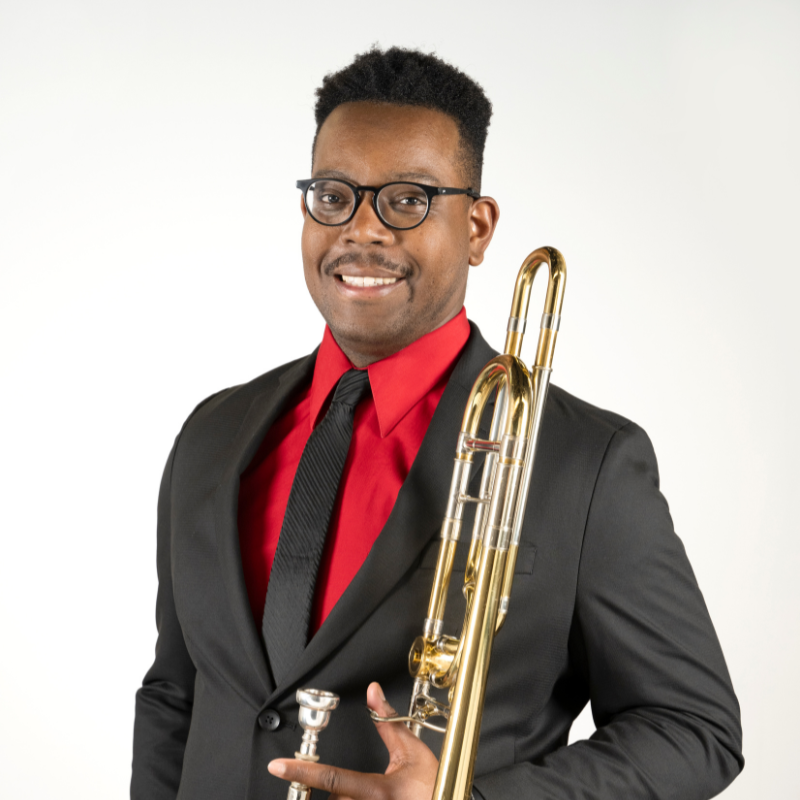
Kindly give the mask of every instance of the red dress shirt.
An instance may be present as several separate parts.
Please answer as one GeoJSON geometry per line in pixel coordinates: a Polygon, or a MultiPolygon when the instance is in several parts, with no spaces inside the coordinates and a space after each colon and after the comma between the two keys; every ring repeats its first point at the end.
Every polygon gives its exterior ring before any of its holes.
{"type": "MultiPolygon", "coordinates": [[[[312,636],[320,627],[361,566],[388,519],[400,489],[408,473],[458,357],[469,336],[469,325],[464,308],[454,319],[395,354],[368,366],[371,394],[356,407],[353,434],[320,565],[310,627],[312,636]]],[[[295,473],[308,437],[327,409],[327,403],[339,378],[353,366],[326,327],[316,362],[312,382],[268,432],[255,457],[241,477],[238,516],[240,546],[245,581],[255,622],[260,631],[269,576],[295,473]]]]}

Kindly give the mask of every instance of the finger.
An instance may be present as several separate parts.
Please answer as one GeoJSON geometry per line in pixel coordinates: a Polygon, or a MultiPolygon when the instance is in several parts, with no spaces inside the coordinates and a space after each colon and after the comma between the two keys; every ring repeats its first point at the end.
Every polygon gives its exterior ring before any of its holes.
{"type": "Polygon", "coordinates": [[[290,781],[296,781],[328,792],[332,795],[338,795],[356,800],[364,800],[374,795],[375,781],[383,776],[346,770],[328,765],[291,759],[275,759],[268,764],[268,771],[277,777],[290,781]]]}
{"type": "MultiPolygon", "coordinates": [[[[421,743],[411,732],[404,723],[396,722],[375,722],[376,728],[391,756],[401,750],[406,750],[409,746],[414,747],[414,742],[421,743]]],[[[381,716],[391,716],[397,713],[386,700],[382,689],[379,683],[373,681],[367,689],[367,705],[381,716]]]]}
{"type": "Polygon", "coordinates": [[[397,713],[388,702],[385,697],[381,685],[377,682],[372,682],[367,689],[367,702],[369,707],[374,710],[382,716],[388,716],[397,713]]]}

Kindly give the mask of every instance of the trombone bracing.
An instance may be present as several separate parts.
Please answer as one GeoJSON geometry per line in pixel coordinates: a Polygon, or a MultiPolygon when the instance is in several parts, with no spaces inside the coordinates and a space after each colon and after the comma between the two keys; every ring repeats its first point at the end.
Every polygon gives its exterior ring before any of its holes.
{"type": "Polygon", "coordinates": [[[503,354],[494,358],[484,367],[473,385],[463,418],[430,599],[422,634],[414,641],[409,656],[409,668],[414,681],[408,716],[384,717],[371,713],[376,721],[404,721],[418,737],[423,727],[445,733],[432,800],[466,800],[470,798],[492,644],[506,617],[540,425],[545,405],[566,280],[566,267],[562,256],[555,248],[545,247],[533,251],[523,262],[517,277],[503,354]],[[465,619],[460,637],[443,635],[444,614],[455,554],[467,502],[476,504],[476,513],[464,579],[465,619]],[[542,264],[548,269],[548,284],[535,359],[530,372],[520,358],[532,284],[542,264]],[[475,453],[486,453],[478,497],[470,497],[467,493],[475,453]],[[478,438],[480,420],[493,395],[497,396],[488,440],[478,438]],[[432,698],[430,689],[449,689],[449,705],[432,698]],[[446,720],[444,727],[428,721],[436,716],[446,720]]]}

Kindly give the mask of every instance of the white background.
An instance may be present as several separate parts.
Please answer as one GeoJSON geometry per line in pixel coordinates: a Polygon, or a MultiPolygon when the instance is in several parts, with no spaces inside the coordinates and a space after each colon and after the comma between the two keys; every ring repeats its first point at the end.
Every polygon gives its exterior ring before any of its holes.
{"type": "MultiPolygon", "coordinates": [[[[300,214],[294,180],[309,175],[313,93],[321,78],[376,42],[435,50],[481,82],[496,108],[487,147],[484,187],[502,205],[501,223],[485,264],[473,272],[467,308],[494,346],[501,346],[514,275],[526,252],[548,243],[564,252],[570,272],[554,380],[572,393],[634,419],[650,433],[660,460],[663,487],[717,628],[742,707],[747,767],[724,798],[800,797],[796,750],[800,700],[800,555],[796,506],[798,427],[797,333],[800,104],[800,2],[417,2],[324,2],[0,0],[0,356],[2,432],[0,596],[0,793],[5,798],[124,798],[129,778],[134,692],[152,658],[155,633],[155,505],[162,464],[184,418],[203,397],[311,350],[324,327],[305,290],[299,255],[300,214]]],[[[592,730],[584,715],[574,735],[592,730]]]]}

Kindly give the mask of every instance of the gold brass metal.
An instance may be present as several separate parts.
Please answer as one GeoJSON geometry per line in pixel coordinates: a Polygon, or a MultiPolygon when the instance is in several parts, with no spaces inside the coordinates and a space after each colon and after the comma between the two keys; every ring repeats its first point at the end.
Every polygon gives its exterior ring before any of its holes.
{"type": "Polygon", "coordinates": [[[408,664],[414,683],[407,716],[381,717],[372,712],[375,721],[404,721],[418,737],[423,727],[445,733],[432,800],[466,800],[470,799],[492,644],[506,618],[529,486],[548,387],[566,282],[566,265],[559,251],[546,246],[531,253],[520,267],[513,297],[504,354],[495,357],[483,369],[472,387],[464,414],[446,512],[441,531],[439,554],[423,634],[413,642],[408,664]],[[460,637],[444,636],[442,629],[455,552],[467,502],[477,505],[463,588],[467,608],[460,637]],[[530,372],[520,358],[533,280],[542,266],[548,271],[548,284],[535,359],[530,372]],[[470,474],[476,451],[486,453],[478,498],[467,496],[470,474]],[[494,395],[496,399],[489,440],[477,438],[483,412],[494,395]],[[449,706],[431,697],[431,689],[449,689],[449,706]],[[437,716],[447,720],[445,728],[428,721],[437,716]]]}

